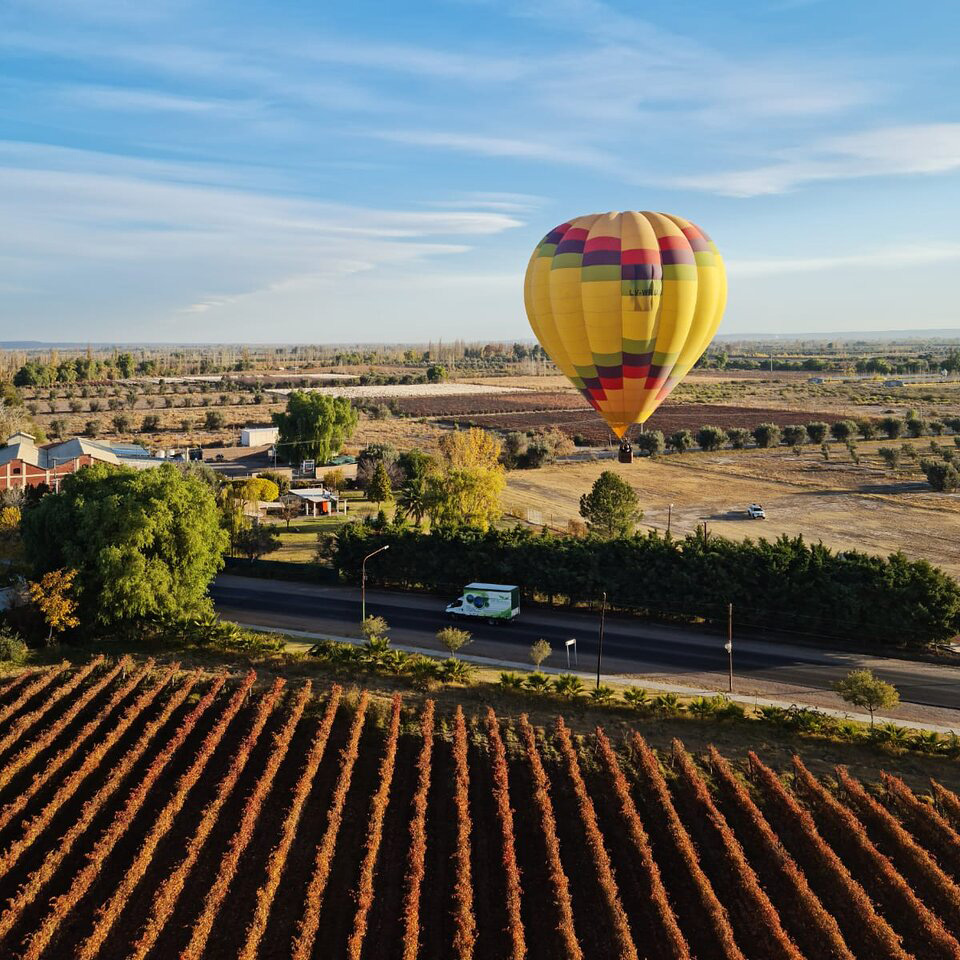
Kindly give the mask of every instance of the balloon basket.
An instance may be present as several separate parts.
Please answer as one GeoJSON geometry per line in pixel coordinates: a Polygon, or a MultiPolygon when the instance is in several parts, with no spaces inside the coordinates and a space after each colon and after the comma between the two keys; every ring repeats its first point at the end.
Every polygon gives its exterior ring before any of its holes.
{"type": "Polygon", "coordinates": [[[632,463],[634,458],[631,444],[627,440],[623,439],[620,444],[618,454],[618,462],[626,464],[632,463]]]}

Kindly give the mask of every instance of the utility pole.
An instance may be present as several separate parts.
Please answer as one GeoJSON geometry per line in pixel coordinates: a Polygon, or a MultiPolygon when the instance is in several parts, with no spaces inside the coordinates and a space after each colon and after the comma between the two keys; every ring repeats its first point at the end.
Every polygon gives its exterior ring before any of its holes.
{"type": "Polygon", "coordinates": [[[604,632],[605,611],[607,596],[606,592],[602,593],[602,602],[599,629],[599,637],[597,663],[597,673],[596,686],[598,690],[600,686],[603,642],[604,632]]]}
{"type": "Polygon", "coordinates": [[[728,606],[728,636],[725,648],[728,654],[728,692],[733,692],[733,658],[732,654],[733,628],[733,605],[731,602],[728,606]]]}
{"type": "Polygon", "coordinates": [[[361,599],[362,612],[361,613],[361,624],[365,621],[366,617],[365,608],[366,570],[366,562],[372,557],[379,553],[389,549],[389,544],[376,550],[364,557],[362,564],[362,576],[361,599]]]}
{"type": "Polygon", "coordinates": [[[671,502],[668,506],[668,522],[666,534],[669,539],[671,533],[672,515],[672,511],[673,505],[671,502]]]}

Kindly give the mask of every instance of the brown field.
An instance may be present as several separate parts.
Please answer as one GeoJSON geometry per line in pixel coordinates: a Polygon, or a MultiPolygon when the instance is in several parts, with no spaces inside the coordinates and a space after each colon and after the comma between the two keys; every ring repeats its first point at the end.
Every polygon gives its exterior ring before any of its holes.
{"type": "MultiPolygon", "coordinates": [[[[597,727],[582,736],[559,719],[543,729],[484,710],[477,716],[354,692],[285,688],[283,679],[256,691],[254,675],[226,681],[199,672],[94,662],[81,673],[66,671],[0,683],[0,710],[6,721],[0,807],[0,956],[13,960],[70,957],[301,958],[502,960],[721,957],[725,958],[936,957],[960,953],[960,902],[955,851],[959,804],[955,764],[929,756],[906,762],[947,786],[934,788],[885,779],[883,789],[854,780],[815,779],[798,760],[788,789],[764,763],[782,758],[689,754],[680,741],[662,742],[662,723],[649,723],[658,752],[641,737],[647,723],[614,721],[608,737],[597,727]]],[[[726,724],[686,724],[699,741],[707,728],[725,737],[726,724]]],[[[834,774],[811,750],[813,772],[834,774]]]]}
{"type": "MultiPolygon", "coordinates": [[[[821,541],[835,548],[886,554],[902,549],[909,557],[927,559],[960,577],[960,496],[933,492],[915,467],[893,472],[883,467],[876,451],[882,442],[858,443],[861,464],[854,464],[845,448],[834,443],[830,448],[830,461],[824,462],[818,448],[806,446],[799,458],[789,449],[673,454],[622,465],[609,458],[561,463],[535,470],[510,472],[503,503],[511,515],[564,529],[569,520],[579,519],[579,499],[603,470],[615,470],[637,490],[645,514],[642,525],[666,530],[668,505],[673,503],[672,532],[682,534],[693,532],[699,524],[707,523],[710,531],[735,538],[802,534],[808,541],[821,541]],[[767,521],[749,521],[743,512],[752,501],[764,504],[767,521]]],[[[930,440],[911,441],[921,455],[930,440]]]]}
{"type": "MultiPolygon", "coordinates": [[[[762,423],[771,422],[781,425],[825,420],[830,423],[837,415],[821,411],[755,407],[748,408],[718,404],[676,403],[668,402],[658,409],[646,424],[646,429],[662,431],[666,435],[684,429],[694,431],[703,425],[715,425],[726,429],[737,427],[752,429],[762,423]]],[[[579,433],[590,445],[602,445],[611,441],[612,433],[601,418],[583,401],[581,410],[566,409],[560,410],[545,408],[539,411],[458,416],[457,421],[462,424],[503,431],[525,431],[545,427],[556,427],[571,436],[579,433]]],[[[635,426],[630,433],[636,433],[640,428],[635,426]]]]}

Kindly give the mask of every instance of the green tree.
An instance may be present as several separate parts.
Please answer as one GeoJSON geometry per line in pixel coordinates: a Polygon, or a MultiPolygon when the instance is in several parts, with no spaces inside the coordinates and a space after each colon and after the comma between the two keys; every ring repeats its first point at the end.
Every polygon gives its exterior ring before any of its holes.
{"type": "Polygon", "coordinates": [[[894,470],[899,466],[901,457],[901,451],[895,448],[887,447],[880,447],[877,452],[888,468],[894,470]]]}
{"type": "Polygon", "coordinates": [[[25,555],[36,575],[64,568],[77,570],[76,587],[81,623],[87,628],[111,623],[133,623],[148,618],[179,619],[210,613],[213,608],[206,589],[221,566],[227,537],[220,525],[220,515],[211,489],[199,478],[185,475],[171,464],[141,471],[96,464],[65,477],[59,492],[47,494],[23,516],[22,527],[25,555]]]}
{"type": "Polygon", "coordinates": [[[905,424],[908,434],[912,438],[918,438],[925,435],[927,431],[927,425],[925,421],[918,416],[913,416],[906,419],[905,424]]]}
{"type": "Polygon", "coordinates": [[[500,495],[505,485],[504,468],[500,462],[501,444],[493,435],[481,429],[472,428],[447,434],[440,440],[440,448],[443,459],[441,466],[427,477],[427,497],[428,513],[432,526],[445,528],[468,527],[485,530],[501,516],[500,495]]]}
{"type": "Polygon", "coordinates": [[[782,430],[782,434],[783,440],[788,446],[795,447],[802,445],[807,441],[808,433],[807,428],[803,425],[785,425],[782,430]]]}
{"type": "Polygon", "coordinates": [[[273,415],[273,421],[278,428],[280,449],[289,462],[295,463],[309,459],[324,463],[337,454],[356,426],[359,417],[347,398],[333,397],[315,392],[294,391],[288,397],[286,411],[273,415]]]}
{"type": "Polygon", "coordinates": [[[376,503],[379,509],[381,503],[388,502],[393,499],[393,492],[390,478],[383,461],[378,461],[367,489],[367,496],[371,501],[376,503]]]}
{"type": "Polygon", "coordinates": [[[752,432],[745,428],[739,427],[727,430],[728,439],[731,445],[735,449],[744,449],[747,443],[752,437],[752,432]]]}
{"type": "Polygon", "coordinates": [[[428,485],[425,477],[414,476],[404,482],[397,494],[397,506],[400,519],[412,518],[417,527],[421,526],[430,506],[428,485]]]}
{"type": "Polygon", "coordinates": [[[541,637],[530,647],[529,654],[531,660],[536,670],[539,670],[542,663],[551,655],[552,651],[551,645],[541,637]]]}
{"type": "Polygon", "coordinates": [[[806,425],[806,432],[809,437],[811,442],[815,444],[819,444],[823,443],[827,435],[829,429],[829,425],[822,421],[815,421],[806,425]]]}
{"type": "Polygon", "coordinates": [[[693,436],[689,430],[684,429],[675,432],[668,437],[666,442],[669,447],[681,454],[692,447],[693,443],[693,436]]]}
{"type": "Polygon", "coordinates": [[[226,421],[224,415],[219,411],[213,410],[209,410],[205,412],[204,421],[204,425],[206,429],[212,431],[222,429],[225,425],[226,421]]]}
{"type": "Polygon", "coordinates": [[[445,367],[440,364],[433,364],[427,368],[426,375],[427,381],[431,383],[437,383],[445,381],[447,378],[447,372],[445,367]]]}
{"type": "Polygon", "coordinates": [[[904,431],[904,421],[898,417],[888,416],[879,421],[879,429],[886,435],[888,439],[896,439],[902,436],[904,431]]]}
{"type": "Polygon", "coordinates": [[[861,418],[856,421],[858,431],[863,440],[871,440],[876,437],[878,426],[875,420],[867,418],[861,418]]]}
{"type": "Polygon", "coordinates": [[[845,443],[857,433],[857,426],[854,421],[845,419],[833,423],[830,427],[830,433],[837,442],[845,443]]]}
{"type": "Polygon", "coordinates": [[[470,643],[472,639],[470,632],[456,627],[445,627],[438,631],[436,635],[437,639],[450,653],[451,657],[455,658],[459,650],[464,646],[470,643]]]}
{"type": "Polygon", "coordinates": [[[633,488],[613,471],[604,471],[594,483],[590,493],[581,496],[579,512],[586,522],[590,530],[606,538],[630,536],[643,516],[637,495],[633,488]]]}
{"type": "Polygon", "coordinates": [[[753,429],[753,435],[759,447],[764,448],[776,447],[780,441],[781,431],[779,426],[773,423],[762,423],[753,429]]]}
{"type": "Polygon", "coordinates": [[[875,711],[881,709],[891,709],[899,703],[900,698],[896,687],[878,678],[868,669],[853,670],[843,678],[832,685],[834,690],[846,702],[854,706],[867,709],[870,715],[870,724],[873,729],[875,711]]]}
{"type": "Polygon", "coordinates": [[[960,486],[960,474],[952,463],[925,459],[920,461],[920,466],[931,488],[936,491],[954,493],[960,486]]]}
{"type": "Polygon", "coordinates": [[[720,449],[727,440],[727,435],[725,430],[719,427],[707,425],[699,428],[696,434],[696,441],[698,446],[705,451],[715,451],[720,449]]]}
{"type": "Polygon", "coordinates": [[[663,453],[666,446],[664,435],[660,430],[653,430],[651,431],[645,431],[637,436],[632,442],[635,450],[639,452],[645,452],[648,456],[655,457],[663,453]]]}
{"type": "Polygon", "coordinates": [[[260,559],[263,555],[279,549],[281,542],[279,535],[270,527],[261,523],[255,523],[239,531],[236,536],[235,543],[236,549],[250,560],[260,559]]]}

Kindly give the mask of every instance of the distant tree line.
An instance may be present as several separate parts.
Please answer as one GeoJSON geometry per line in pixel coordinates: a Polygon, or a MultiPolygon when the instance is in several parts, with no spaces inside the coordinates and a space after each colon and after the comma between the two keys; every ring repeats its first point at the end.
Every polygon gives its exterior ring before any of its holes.
{"type": "Polygon", "coordinates": [[[900,552],[884,558],[853,551],[836,552],[822,544],[807,544],[801,537],[735,541],[700,531],[682,539],[665,538],[654,532],[609,540],[535,533],[520,527],[504,530],[439,529],[429,535],[409,528],[376,530],[359,522],[345,526],[337,537],[333,561],[341,576],[351,581],[359,580],[362,557],[378,547],[389,543],[388,561],[368,565],[368,578],[385,586],[454,593],[471,581],[517,583],[526,597],[579,604],[596,602],[604,590],[613,606],[680,620],[725,616],[726,604],[733,602],[740,626],[874,644],[920,647],[948,640],[960,632],[960,585],[940,569],[923,560],[912,561],[900,552]]]}

